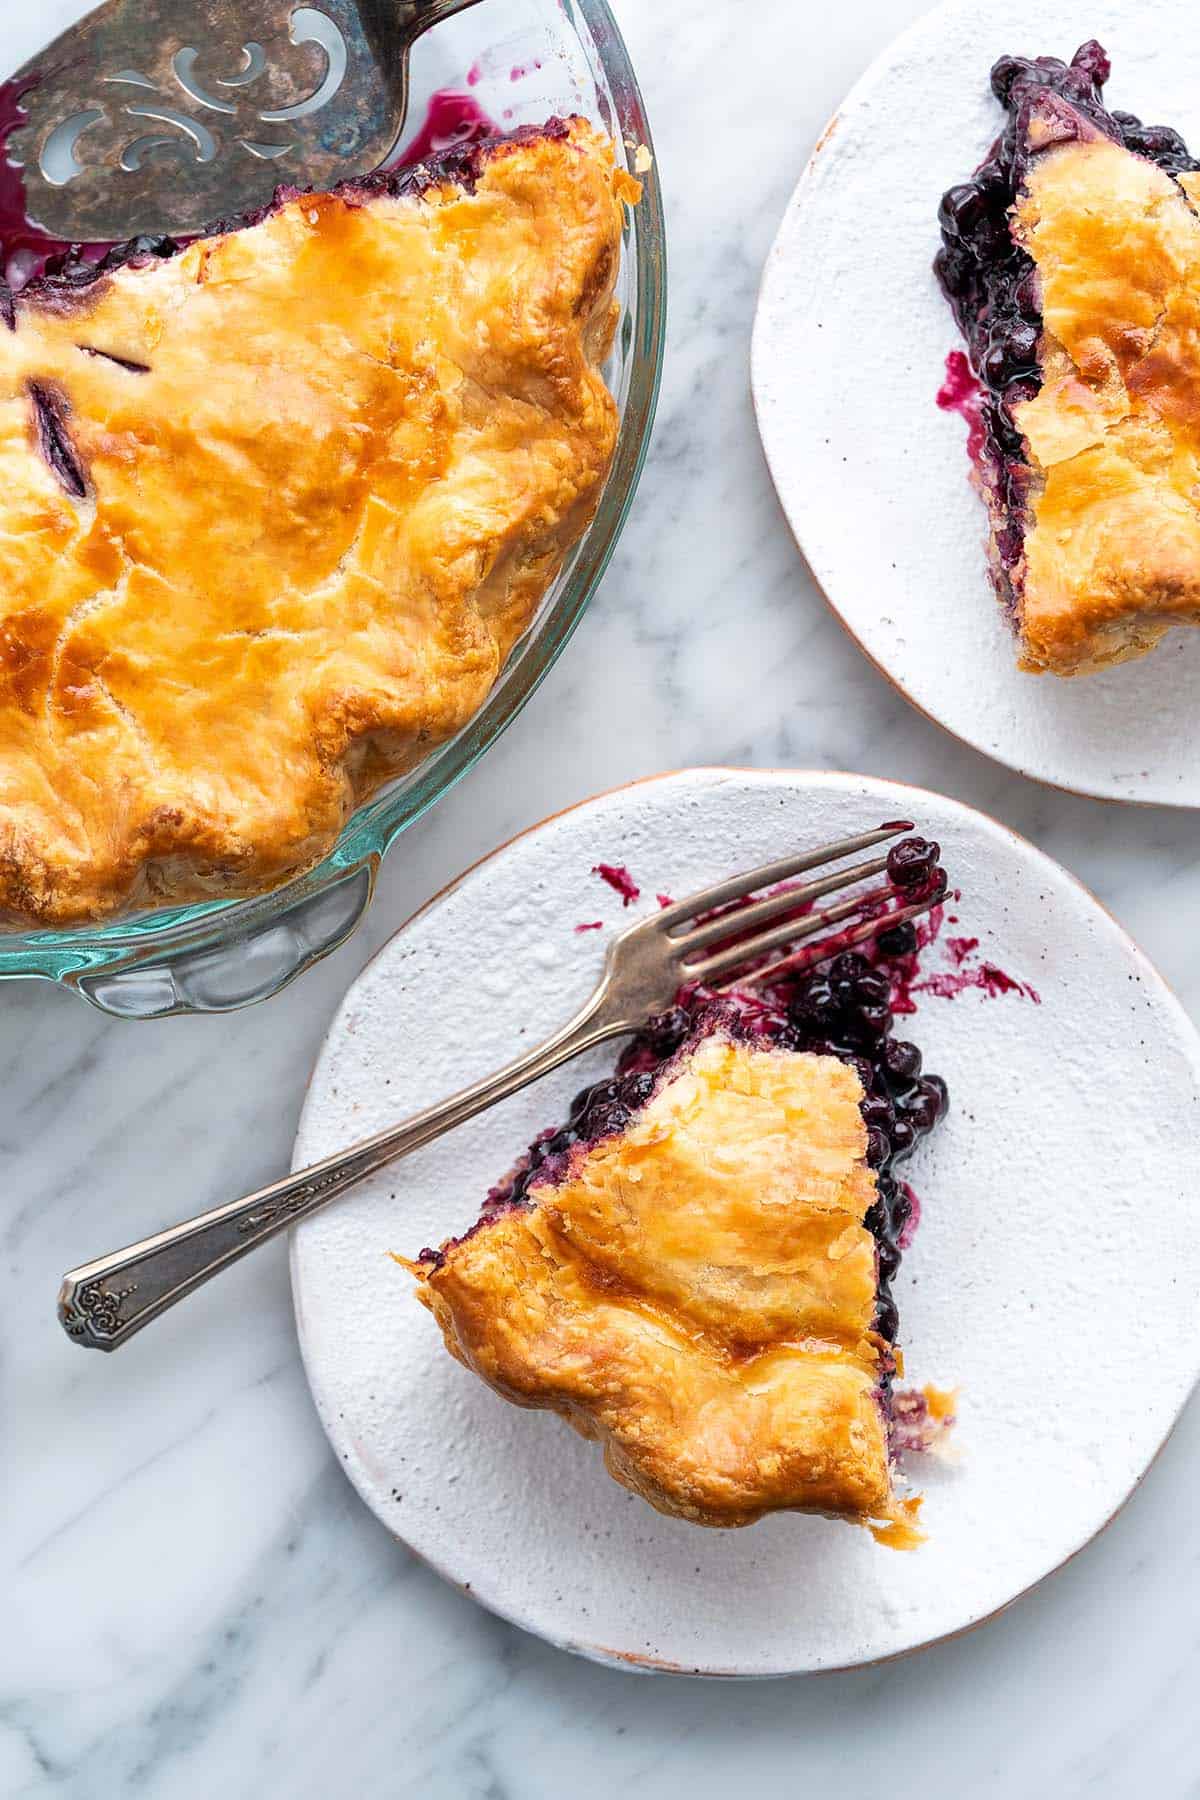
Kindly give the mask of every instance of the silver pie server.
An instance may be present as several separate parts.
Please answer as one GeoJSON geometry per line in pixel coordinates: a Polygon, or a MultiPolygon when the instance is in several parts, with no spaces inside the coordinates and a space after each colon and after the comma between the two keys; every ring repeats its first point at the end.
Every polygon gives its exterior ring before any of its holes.
{"type": "Polygon", "coordinates": [[[51,237],[82,243],[120,242],[139,234],[186,234],[261,206],[280,182],[321,189],[378,168],[398,145],[407,112],[409,53],[423,32],[477,0],[156,0],[108,0],[26,63],[2,88],[9,106],[20,108],[5,153],[22,174],[27,217],[51,237]]]}

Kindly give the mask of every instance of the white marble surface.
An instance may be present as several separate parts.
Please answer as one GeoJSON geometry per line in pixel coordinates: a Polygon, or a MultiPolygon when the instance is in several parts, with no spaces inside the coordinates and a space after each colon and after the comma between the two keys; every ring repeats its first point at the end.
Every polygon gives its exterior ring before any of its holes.
{"type": "MultiPolygon", "coordinates": [[[[741,1792],[1011,1796],[1197,1796],[1200,1521],[1194,1502],[1200,1408],[1194,1403],[1140,1491],[1106,1534],[1059,1575],[978,1633],[895,1665],[817,1681],[731,1686],[617,1674],[564,1657],[486,1615],[411,1560],[356,1502],[315,1423],[297,1357],[282,1244],[272,1246],[111,1359],[82,1355],[59,1334],[51,1303],[62,1269],[284,1168],[308,1068],[333,1005],[364,958],[412,908],[475,857],[525,824],[594,790],[664,767],[718,761],[860,768],[942,788],[999,815],[1076,870],[1130,928],[1195,1012],[1200,1006],[1194,927],[1200,880],[1195,817],[1077,800],[1004,774],[911,712],[846,640],[811,587],[780,517],[757,446],[747,393],[747,347],[758,272],[788,192],[827,113],[884,40],[920,9],[914,0],[863,0],[831,11],[784,0],[621,0],[656,127],[673,234],[670,358],[652,458],[635,513],[603,590],[560,667],[498,749],[392,856],[373,917],[355,942],[276,1002],[234,1018],[117,1026],[48,987],[6,987],[0,1017],[3,1292],[0,1373],[5,1469],[0,1499],[0,1796],[121,1797],[410,1795],[446,1800],[597,1798],[627,1788],[660,1800],[741,1792]]],[[[79,6],[5,9],[0,48],[11,64],[79,6]]],[[[1120,1106],[1119,1078],[1097,1069],[1097,1105],[1120,1106]]]]}

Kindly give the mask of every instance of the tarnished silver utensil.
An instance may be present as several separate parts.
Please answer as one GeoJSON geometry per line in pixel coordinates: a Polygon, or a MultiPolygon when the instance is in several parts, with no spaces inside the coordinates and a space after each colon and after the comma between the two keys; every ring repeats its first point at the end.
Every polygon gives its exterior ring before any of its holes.
{"type": "Polygon", "coordinates": [[[945,886],[910,896],[890,884],[886,854],[827,872],[827,866],[894,840],[913,828],[898,821],[816,849],[810,849],[717,883],[628,926],[611,940],[600,985],[578,1015],[556,1034],[492,1076],[392,1128],[244,1197],[68,1272],[59,1291],[59,1318],[68,1334],[83,1347],[112,1351],[212,1277],[299,1219],[324,1207],[372,1172],[420,1148],[598,1043],[637,1031],[649,1016],[670,1004],[682,982],[700,982],[718,989],[752,985],[788,968],[814,965],[840,950],[868,942],[886,928],[910,921],[934,907],[945,886]],[[849,897],[819,908],[815,902],[849,889],[849,897]],[[740,904],[762,889],[771,890],[751,904],[740,904]]]}
{"type": "Polygon", "coordinates": [[[279,182],[323,188],[379,167],[399,142],[407,109],[409,52],[421,33],[478,0],[146,0],[109,0],[36,55],[2,87],[10,115],[17,109],[5,154],[21,171],[26,213],[47,236],[73,242],[121,241],[138,234],[187,234],[265,203],[279,182]]]}

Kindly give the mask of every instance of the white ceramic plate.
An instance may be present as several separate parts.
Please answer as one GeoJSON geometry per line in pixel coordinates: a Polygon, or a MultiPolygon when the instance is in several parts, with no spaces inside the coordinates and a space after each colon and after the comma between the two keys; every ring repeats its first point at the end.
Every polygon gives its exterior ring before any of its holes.
{"type": "Polygon", "coordinates": [[[949,0],[895,42],[855,87],[822,139],[791,202],[766,268],[754,338],[753,385],[761,436],[782,504],[819,585],[862,648],[912,702],[960,738],[1019,771],[1067,788],[1116,799],[1200,806],[1200,631],[1175,630],[1148,659],[1074,681],[1022,674],[985,569],[986,510],[968,484],[964,425],[934,403],[948,354],[961,340],[930,269],[940,241],[935,214],[943,189],[967,176],[997,134],[1004,117],[987,84],[991,63],[1002,53],[1070,55],[1087,37],[1097,36],[1113,57],[1109,104],[1176,127],[1200,147],[1200,39],[1189,0],[1014,0],[999,9],[984,0],[949,0]]]}
{"type": "Polygon", "coordinates": [[[613,1049],[562,1071],[297,1228],[291,1263],[301,1346],[320,1416],[350,1479],[390,1530],[485,1605],[563,1647],[635,1665],[754,1675],[846,1666],[903,1652],[983,1619],[1056,1567],[1103,1527],[1143,1474],[1186,1399],[1200,1368],[1200,1246],[1194,1215],[1200,1172],[1200,1044],[1176,1000],[1119,927],[1071,877],[1023,840],[955,801],[873,779],[836,774],[703,771],[659,778],[598,798],[541,825],[475,868],[393,937],[348,993],[319,1057],[297,1139],[296,1164],[317,1159],[480,1076],[567,1018],[592,989],[606,933],[575,933],[576,923],[632,917],[590,871],[599,860],[626,863],[653,909],[657,890],[679,896],[737,869],[901,815],[938,838],[961,897],[956,934],[978,936],[983,954],[1039,991],[1043,1004],[969,991],[952,1000],[929,998],[909,1027],[951,1087],[953,1112],[909,1168],[926,1212],[896,1285],[910,1379],[961,1385],[960,1463],[926,1475],[928,1545],[905,1556],[842,1523],[782,1514],[744,1531],[707,1531],[661,1517],[606,1478],[598,1452],[554,1416],[513,1409],[452,1360],[389,1250],[413,1254],[472,1223],[487,1189],[542,1126],[561,1121],[570,1095],[612,1063],[613,1049]]]}

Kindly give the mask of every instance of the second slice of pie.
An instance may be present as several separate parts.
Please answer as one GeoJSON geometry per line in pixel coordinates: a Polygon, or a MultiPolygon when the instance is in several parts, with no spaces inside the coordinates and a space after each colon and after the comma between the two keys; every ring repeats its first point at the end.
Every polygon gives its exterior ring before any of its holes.
{"type": "Polygon", "coordinates": [[[967,341],[972,367],[981,384],[976,477],[990,510],[993,580],[1018,634],[1024,668],[1067,676],[1091,673],[1151,650],[1173,624],[1200,624],[1200,168],[1176,132],[1106,108],[1101,95],[1110,67],[1102,47],[1089,41],[1067,65],[1053,58],[1004,57],[992,71],[992,87],[1009,114],[1006,128],[972,178],[951,189],[942,200],[938,275],[967,341]]]}

